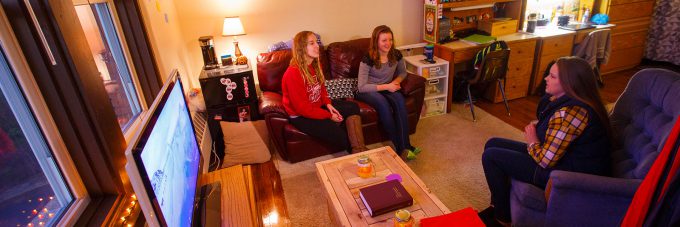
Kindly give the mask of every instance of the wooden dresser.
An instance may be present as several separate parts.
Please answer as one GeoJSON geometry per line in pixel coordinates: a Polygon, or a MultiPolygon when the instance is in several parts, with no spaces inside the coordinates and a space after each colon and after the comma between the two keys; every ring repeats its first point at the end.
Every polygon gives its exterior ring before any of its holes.
{"type": "MultiPolygon", "coordinates": [[[[508,100],[524,97],[526,96],[531,81],[535,50],[537,38],[534,35],[525,33],[515,33],[498,37],[498,40],[506,41],[511,51],[508,63],[508,72],[506,76],[506,85],[505,92],[508,100]]],[[[450,75],[452,78],[460,68],[465,66],[465,63],[471,61],[479,50],[487,46],[485,45],[476,45],[461,41],[455,41],[450,43],[435,45],[435,55],[448,61],[454,63],[450,65],[450,72],[455,72],[450,75]]],[[[484,97],[494,102],[502,102],[502,98],[500,88],[496,83],[492,83],[487,89],[484,97]]],[[[452,82],[449,90],[449,94],[453,94],[452,82]]]]}
{"type": "Polygon", "coordinates": [[[609,61],[606,65],[602,65],[601,70],[603,74],[629,69],[639,65],[644,54],[648,29],[651,22],[655,0],[602,0],[595,4],[596,12],[608,14],[610,18],[609,23],[616,24],[616,28],[612,28],[612,50],[609,61]]]}

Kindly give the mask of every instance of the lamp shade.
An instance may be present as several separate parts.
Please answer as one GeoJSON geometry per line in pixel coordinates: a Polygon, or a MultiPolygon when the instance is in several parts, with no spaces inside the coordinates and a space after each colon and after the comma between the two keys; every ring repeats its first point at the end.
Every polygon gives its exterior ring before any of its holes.
{"type": "Polygon", "coordinates": [[[246,34],[244,30],[243,26],[239,17],[226,17],[224,19],[222,36],[233,36],[244,35],[246,34]]]}

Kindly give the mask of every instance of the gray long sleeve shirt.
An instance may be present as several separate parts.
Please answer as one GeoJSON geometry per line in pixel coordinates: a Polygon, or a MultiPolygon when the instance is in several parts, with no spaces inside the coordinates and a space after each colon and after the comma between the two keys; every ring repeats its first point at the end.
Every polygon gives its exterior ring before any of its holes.
{"type": "Polygon", "coordinates": [[[377,69],[370,58],[371,57],[366,56],[361,62],[359,67],[358,76],[358,92],[364,93],[369,92],[373,92],[377,91],[377,86],[381,84],[386,84],[391,82],[394,78],[399,77],[404,78],[407,76],[407,72],[405,68],[405,64],[403,58],[399,54],[397,64],[382,63],[380,69],[377,69]]]}

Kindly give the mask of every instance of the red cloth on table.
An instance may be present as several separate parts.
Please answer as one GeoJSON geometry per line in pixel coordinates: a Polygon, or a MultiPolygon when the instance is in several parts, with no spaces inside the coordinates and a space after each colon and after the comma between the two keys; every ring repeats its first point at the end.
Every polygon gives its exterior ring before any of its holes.
{"type": "Polygon", "coordinates": [[[477,213],[473,208],[469,207],[451,213],[433,217],[421,219],[419,224],[423,227],[453,226],[474,227],[484,227],[485,225],[479,217],[477,213]]]}

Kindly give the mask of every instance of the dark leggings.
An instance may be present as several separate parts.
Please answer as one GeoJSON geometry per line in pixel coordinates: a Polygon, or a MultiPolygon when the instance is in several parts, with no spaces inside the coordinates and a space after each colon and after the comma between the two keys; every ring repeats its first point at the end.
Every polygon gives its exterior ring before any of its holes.
{"type": "MultiPolygon", "coordinates": [[[[315,138],[339,148],[344,149],[350,148],[346,130],[344,126],[329,119],[312,119],[299,116],[294,118],[290,118],[289,122],[299,130],[315,138]]],[[[343,122],[349,116],[359,114],[359,108],[357,104],[353,102],[341,100],[332,100],[332,104],[335,108],[343,116],[343,122]]],[[[322,108],[326,109],[325,104],[322,108]]]]}
{"type": "Polygon", "coordinates": [[[540,167],[528,153],[526,144],[521,142],[500,138],[492,138],[486,142],[482,158],[482,162],[486,179],[491,195],[491,202],[494,206],[495,217],[499,220],[505,222],[511,222],[510,207],[510,178],[520,181],[532,184],[541,188],[545,188],[551,170],[540,167]]]}

